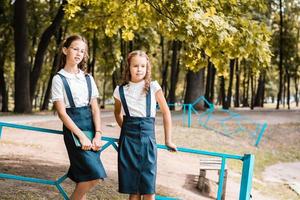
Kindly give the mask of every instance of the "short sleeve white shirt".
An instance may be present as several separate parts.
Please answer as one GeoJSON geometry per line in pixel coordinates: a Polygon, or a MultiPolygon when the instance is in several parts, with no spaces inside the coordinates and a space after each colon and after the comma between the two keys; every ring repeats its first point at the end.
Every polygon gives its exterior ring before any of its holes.
{"type": "MultiPolygon", "coordinates": [[[[124,93],[129,112],[130,116],[135,117],[146,117],[146,95],[144,91],[144,85],[145,83],[146,82],[142,81],[137,83],[131,82],[128,84],[124,86],[124,93]]],[[[155,96],[156,92],[160,90],[161,88],[157,81],[153,81],[150,83],[151,97],[151,112],[150,116],[155,118],[156,112],[156,104],[157,102],[155,96]]],[[[120,97],[119,90],[119,86],[117,86],[114,91],[113,96],[121,102],[120,97]]],[[[125,110],[124,112],[123,104],[122,106],[122,114],[125,115],[125,110]]]]}
{"type": "MultiPolygon", "coordinates": [[[[73,74],[68,72],[63,69],[61,69],[58,73],[64,76],[66,79],[69,85],[76,108],[77,107],[87,106],[89,104],[88,93],[88,88],[84,72],[80,69],[78,74],[73,74]]],[[[66,94],[66,92],[61,78],[58,74],[53,77],[52,81],[51,96],[51,100],[52,102],[59,101],[63,101],[65,104],[66,108],[70,108],[70,104],[66,94]]],[[[99,97],[99,93],[96,85],[94,80],[92,76],[90,76],[92,89],[91,99],[99,97]]]]}

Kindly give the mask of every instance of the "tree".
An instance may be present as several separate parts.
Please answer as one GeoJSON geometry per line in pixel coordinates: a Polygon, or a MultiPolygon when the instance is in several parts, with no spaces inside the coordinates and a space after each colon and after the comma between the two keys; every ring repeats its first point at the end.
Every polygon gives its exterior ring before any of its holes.
{"type": "MultiPolygon", "coordinates": [[[[66,11],[68,17],[75,18],[78,13],[88,7],[88,13],[98,16],[97,19],[101,18],[101,21],[92,19],[89,23],[93,26],[98,27],[105,27],[105,34],[109,37],[117,37],[121,39],[121,63],[120,68],[122,72],[123,61],[125,57],[124,52],[133,47],[135,43],[134,39],[139,37],[141,30],[150,29],[157,33],[167,41],[179,41],[182,45],[182,51],[180,54],[180,65],[185,67],[189,70],[196,71],[207,65],[207,59],[210,58],[210,62],[214,65],[219,75],[223,74],[225,81],[225,76],[230,70],[226,65],[230,60],[239,59],[246,59],[254,62],[253,71],[269,65],[271,54],[268,42],[270,38],[270,33],[263,21],[261,15],[256,15],[257,11],[265,9],[266,4],[258,0],[247,2],[241,2],[238,4],[234,1],[226,1],[222,0],[217,2],[207,1],[136,1],[131,0],[124,2],[119,0],[105,1],[79,0],[67,6],[66,11]],[[99,10],[103,11],[99,16],[99,10]],[[127,43],[128,47],[123,46],[127,43]]],[[[173,100],[175,97],[174,86],[171,86],[169,95],[173,100]]],[[[176,70],[178,69],[173,68],[173,74],[170,78],[176,81],[176,70]]],[[[228,91],[231,97],[231,91],[228,91]]]]}
{"type": "MultiPolygon", "coordinates": [[[[176,40],[172,42],[172,52],[171,67],[170,88],[168,97],[168,101],[171,105],[172,104],[176,103],[176,98],[175,94],[176,90],[176,86],[180,69],[179,54],[181,47],[181,42],[176,40]]],[[[171,106],[170,109],[174,110],[174,106],[171,106]]]]}
{"type": "Polygon", "coordinates": [[[19,0],[14,3],[14,34],[15,56],[15,106],[14,111],[20,113],[27,113],[31,112],[30,89],[30,67],[28,59],[28,42],[27,40],[28,36],[27,13],[27,0],[19,0]]]}
{"type": "Polygon", "coordinates": [[[52,66],[49,79],[48,82],[47,87],[43,101],[41,108],[41,110],[48,110],[48,106],[49,102],[51,88],[52,82],[52,80],[54,76],[57,71],[59,64],[60,55],[59,48],[63,38],[63,29],[61,28],[56,32],[55,36],[56,42],[56,52],[54,57],[52,66]]]}
{"type": "MultiPolygon", "coordinates": [[[[198,71],[199,72],[188,71],[186,77],[187,82],[187,86],[185,96],[184,101],[186,104],[190,104],[194,102],[199,96],[204,96],[205,92],[205,87],[204,80],[205,70],[204,68],[198,71]]],[[[204,107],[204,104],[200,103],[201,104],[197,103],[199,104],[195,105],[195,109],[199,110],[202,109],[203,111],[204,107]]]]}
{"type": "Polygon", "coordinates": [[[42,68],[44,60],[44,57],[48,47],[51,38],[59,28],[64,16],[64,7],[67,3],[67,1],[63,0],[62,3],[59,8],[55,17],[50,25],[46,29],[43,33],[41,37],[35,57],[33,68],[30,75],[30,98],[32,103],[35,92],[38,80],[41,73],[42,68]]]}
{"type": "MultiPolygon", "coordinates": [[[[274,30],[273,39],[274,59],[273,57],[272,62],[278,67],[279,71],[279,84],[277,96],[277,102],[276,109],[279,109],[280,103],[284,105],[287,103],[289,109],[290,107],[291,85],[291,79],[297,77],[297,73],[299,64],[298,57],[298,50],[299,40],[297,40],[297,36],[299,29],[299,16],[300,6],[293,0],[288,0],[284,1],[280,0],[280,1],[274,3],[273,5],[274,9],[278,8],[279,14],[274,12],[274,18],[272,26],[274,30]]],[[[295,86],[295,92],[297,89],[295,86]]]]}
{"type": "Polygon", "coordinates": [[[0,46],[1,50],[0,55],[0,96],[2,100],[2,106],[1,111],[3,112],[7,112],[8,110],[8,87],[9,83],[7,83],[7,80],[11,78],[8,72],[7,71],[5,75],[5,67],[6,63],[10,63],[12,52],[10,46],[12,46],[13,34],[13,10],[11,6],[8,6],[9,4],[7,0],[0,5],[0,22],[1,26],[0,31],[0,46]]]}
{"type": "Polygon", "coordinates": [[[235,60],[231,59],[230,62],[230,71],[228,88],[227,92],[227,96],[225,105],[224,109],[229,109],[231,106],[232,90],[233,81],[234,73],[235,60]]]}
{"type": "Polygon", "coordinates": [[[239,96],[240,92],[239,94],[240,88],[240,72],[239,65],[239,61],[237,58],[236,62],[236,66],[235,71],[236,78],[235,91],[235,96],[234,107],[239,107],[240,105],[240,94],[239,96]]]}
{"type": "MultiPolygon", "coordinates": [[[[215,72],[213,64],[208,60],[207,72],[205,88],[205,95],[204,95],[206,99],[210,102],[213,102],[214,98],[213,100],[214,90],[214,84],[215,72]]],[[[209,105],[205,104],[206,107],[209,107],[207,106],[209,105]]]]}
{"type": "Polygon", "coordinates": [[[282,0],[279,0],[279,4],[280,22],[280,26],[279,43],[279,88],[277,98],[277,102],[276,109],[279,109],[279,105],[281,100],[283,83],[282,84],[283,70],[283,11],[282,0]]]}

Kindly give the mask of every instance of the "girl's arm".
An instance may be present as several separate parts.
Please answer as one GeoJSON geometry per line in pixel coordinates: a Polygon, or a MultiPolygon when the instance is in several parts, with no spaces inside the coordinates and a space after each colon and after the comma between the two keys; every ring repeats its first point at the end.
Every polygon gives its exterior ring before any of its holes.
{"type": "Polygon", "coordinates": [[[114,107],[114,112],[115,118],[119,126],[122,127],[123,119],[123,117],[121,113],[121,103],[118,99],[114,98],[115,102],[114,107]]]}
{"type": "Polygon", "coordinates": [[[93,145],[92,149],[96,151],[100,150],[101,146],[102,146],[101,139],[102,134],[101,123],[100,110],[98,105],[97,98],[93,98],[91,101],[91,108],[93,120],[95,128],[95,136],[92,142],[93,144],[93,145]]]}
{"type": "Polygon", "coordinates": [[[66,110],[64,102],[60,101],[56,101],[55,100],[54,105],[58,113],[59,117],[65,126],[73,133],[79,138],[80,142],[82,145],[82,149],[85,150],[89,150],[91,147],[91,143],[87,137],[85,135],[77,126],[73,121],[68,115],[66,112],[66,110]]]}
{"type": "Polygon", "coordinates": [[[163,115],[163,119],[165,138],[165,142],[166,146],[170,148],[170,150],[175,151],[177,151],[176,146],[176,145],[172,143],[171,134],[172,121],[171,120],[171,114],[165,98],[161,89],[157,91],[155,95],[156,97],[156,99],[159,105],[163,115]]]}

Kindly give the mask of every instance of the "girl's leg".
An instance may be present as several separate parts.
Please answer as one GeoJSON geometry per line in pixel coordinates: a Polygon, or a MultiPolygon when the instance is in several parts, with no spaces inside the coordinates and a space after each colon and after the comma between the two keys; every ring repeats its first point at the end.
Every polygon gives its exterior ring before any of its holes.
{"type": "Polygon", "coordinates": [[[141,200],[141,195],[137,194],[130,194],[129,196],[129,200],[141,200]]]}
{"type": "Polygon", "coordinates": [[[86,198],[86,193],[95,186],[99,183],[99,179],[96,180],[88,181],[77,183],[74,191],[70,198],[72,200],[85,200],[86,198]]]}
{"type": "Polygon", "coordinates": [[[155,200],[155,194],[146,194],[144,195],[143,196],[143,200],[155,200]]]}

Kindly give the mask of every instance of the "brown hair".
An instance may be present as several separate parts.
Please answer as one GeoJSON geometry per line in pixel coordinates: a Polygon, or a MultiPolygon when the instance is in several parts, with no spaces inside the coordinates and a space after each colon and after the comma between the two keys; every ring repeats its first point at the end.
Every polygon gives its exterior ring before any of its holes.
{"type": "Polygon", "coordinates": [[[72,35],[65,39],[61,46],[60,62],[59,63],[58,71],[64,67],[66,63],[66,55],[64,54],[62,49],[65,47],[65,48],[69,48],[73,41],[79,40],[83,41],[86,45],[86,50],[82,61],[78,64],[78,68],[82,70],[82,71],[86,71],[88,59],[88,52],[87,41],[83,36],[77,35],[72,35]]]}
{"type": "Polygon", "coordinates": [[[149,58],[145,52],[140,50],[136,50],[134,51],[133,51],[128,54],[127,61],[123,75],[123,85],[128,84],[131,80],[130,67],[131,63],[131,59],[135,56],[145,57],[147,60],[146,70],[146,74],[144,78],[145,82],[144,90],[146,94],[149,90],[151,81],[151,64],[149,58]]]}

